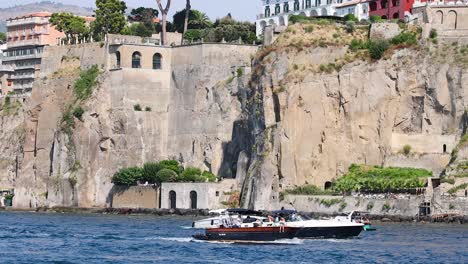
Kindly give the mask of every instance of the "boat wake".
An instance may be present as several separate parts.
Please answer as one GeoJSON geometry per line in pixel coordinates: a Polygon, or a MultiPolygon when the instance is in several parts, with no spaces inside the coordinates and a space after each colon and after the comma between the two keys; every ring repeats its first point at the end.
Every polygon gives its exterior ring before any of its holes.
{"type": "Polygon", "coordinates": [[[153,237],[145,238],[145,240],[162,240],[166,241],[181,242],[190,242],[194,239],[190,237],[161,237],[157,236],[159,237],[153,237]]]}

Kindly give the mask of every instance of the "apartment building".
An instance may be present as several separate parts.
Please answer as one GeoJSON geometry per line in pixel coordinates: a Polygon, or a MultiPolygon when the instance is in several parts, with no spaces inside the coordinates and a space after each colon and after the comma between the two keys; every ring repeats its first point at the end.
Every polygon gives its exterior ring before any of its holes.
{"type": "Polygon", "coordinates": [[[18,17],[7,19],[7,48],[4,52],[4,56],[2,62],[4,70],[14,70],[7,75],[7,82],[11,91],[16,94],[27,95],[31,92],[36,74],[39,69],[44,46],[51,45],[58,45],[61,39],[65,35],[54,28],[49,22],[52,13],[46,12],[38,12],[18,17]]]}

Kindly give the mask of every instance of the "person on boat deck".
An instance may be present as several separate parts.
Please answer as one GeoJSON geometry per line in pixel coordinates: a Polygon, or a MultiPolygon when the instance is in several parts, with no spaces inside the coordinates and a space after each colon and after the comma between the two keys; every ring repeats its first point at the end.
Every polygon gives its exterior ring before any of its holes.
{"type": "Polygon", "coordinates": [[[279,223],[280,228],[280,232],[284,232],[284,229],[286,221],[285,218],[281,217],[279,223]]]}

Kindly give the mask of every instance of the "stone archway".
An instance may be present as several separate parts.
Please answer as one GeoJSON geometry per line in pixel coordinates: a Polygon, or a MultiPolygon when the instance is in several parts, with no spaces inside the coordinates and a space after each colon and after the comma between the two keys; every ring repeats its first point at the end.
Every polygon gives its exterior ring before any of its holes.
{"type": "Polygon", "coordinates": [[[311,13],[312,18],[313,17],[317,17],[319,15],[317,11],[318,10],[312,10],[311,13]]]}
{"type": "Polygon", "coordinates": [[[268,23],[270,25],[276,26],[276,21],[275,23],[274,19],[270,19],[268,23]]]}
{"type": "Polygon", "coordinates": [[[446,27],[444,28],[451,29],[457,29],[457,12],[453,10],[450,10],[447,15],[446,23],[446,27]]]}
{"type": "Polygon", "coordinates": [[[327,16],[328,14],[327,9],[326,8],[322,8],[321,12],[321,16],[327,16]]]}
{"type": "Polygon", "coordinates": [[[435,14],[435,23],[438,24],[443,24],[443,12],[439,10],[439,12],[438,10],[435,14]]]}
{"type": "Polygon", "coordinates": [[[286,26],[285,18],[282,16],[280,16],[279,19],[279,25],[282,26],[286,26]]]}

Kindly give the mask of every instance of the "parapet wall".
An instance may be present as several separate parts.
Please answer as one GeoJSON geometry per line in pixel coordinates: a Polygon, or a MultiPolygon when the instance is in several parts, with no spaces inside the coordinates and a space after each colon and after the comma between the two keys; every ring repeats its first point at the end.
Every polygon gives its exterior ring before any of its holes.
{"type": "Polygon", "coordinates": [[[159,208],[159,188],[154,186],[133,186],[129,187],[115,187],[111,205],[111,207],[116,208],[136,208],[155,209],[159,208]]]}

